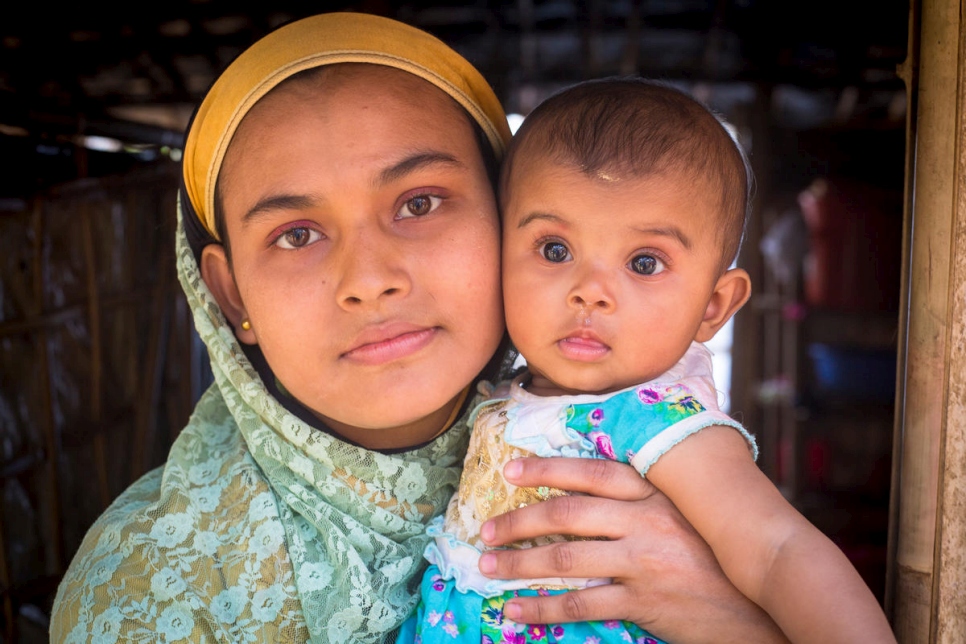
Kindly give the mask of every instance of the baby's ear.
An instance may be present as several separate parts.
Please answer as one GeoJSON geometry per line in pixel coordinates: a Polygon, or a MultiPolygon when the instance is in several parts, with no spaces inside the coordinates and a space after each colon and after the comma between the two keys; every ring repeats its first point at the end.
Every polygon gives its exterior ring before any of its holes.
{"type": "Polygon", "coordinates": [[[749,299],[751,292],[751,279],[745,270],[738,268],[734,268],[725,272],[718,280],[708,303],[704,317],[694,340],[701,342],[706,342],[713,338],[717,332],[749,299]]]}
{"type": "Polygon", "coordinates": [[[203,279],[215,298],[224,315],[234,328],[236,336],[240,341],[249,344],[256,344],[257,340],[252,329],[246,330],[242,328],[242,321],[247,319],[247,314],[239,291],[236,284],[223,246],[219,244],[208,244],[202,251],[200,266],[203,279]]]}

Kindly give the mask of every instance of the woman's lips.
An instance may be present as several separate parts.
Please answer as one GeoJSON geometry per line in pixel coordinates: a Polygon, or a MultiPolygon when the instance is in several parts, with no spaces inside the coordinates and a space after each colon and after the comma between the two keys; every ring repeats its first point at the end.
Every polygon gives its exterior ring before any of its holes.
{"type": "Polygon", "coordinates": [[[439,327],[418,327],[406,324],[390,324],[366,330],[357,338],[353,347],[339,357],[364,365],[379,365],[389,363],[409,356],[419,351],[431,343],[436,337],[439,327]]]}
{"type": "Polygon", "coordinates": [[[558,341],[557,345],[565,357],[572,360],[589,362],[598,360],[602,358],[610,352],[610,347],[605,343],[596,337],[587,335],[571,335],[558,341]]]}

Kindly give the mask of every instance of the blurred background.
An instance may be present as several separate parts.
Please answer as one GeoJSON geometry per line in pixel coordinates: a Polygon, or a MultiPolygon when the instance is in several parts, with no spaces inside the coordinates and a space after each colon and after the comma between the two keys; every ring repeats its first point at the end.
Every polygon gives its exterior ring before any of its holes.
{"type": "Polygon", "coordinates": [[[750,157],[756,173],[755,210],[738,264],[750,271],[756,290],[751,301],[712,343],[724,407],[759,437],[761,467],[796,506],[843,549],[881,600],[884,590],[895,383],[908,96],[896,69],[907,57],[910,3],[896,0],[585,0],[482,0],[475,2],[271,2],[254,6],[223,0],[173,0],[118,8],[95,2],[53,7],[31,2],[4,9],[0,27],[0,427],[0,641],[45,642],[47,616],[57,582],[90,524],[129,483],[161,462],[210,377],[174,272],[173,232],[183,133],[194,108],[219,71],[249,44],[286,21],[327,10],[353,10],[394,17],[433,33],[462,53],[488,77],[515,125],[547,94],[584,78],[635,74],[673,82],[727,118],[750,157]]]}

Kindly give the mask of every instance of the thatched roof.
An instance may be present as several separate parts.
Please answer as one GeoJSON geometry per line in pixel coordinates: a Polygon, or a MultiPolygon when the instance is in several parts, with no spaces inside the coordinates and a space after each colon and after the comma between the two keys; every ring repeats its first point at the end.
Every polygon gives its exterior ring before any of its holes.
{"type": "Polygon", "coordinates": [[[627,0],[619,1],[527,0],[406,2],[399,0],[318,3],[295,0],[246,4],[221,0],[128,3],[119,12],[115,3],[69,3],[17,2],[5,8],[0,23],[0,137],[26,134],[35,138],[97,133],[132,142],[177,146],[188,116],[216,74],[247,45],[285,21],[325,10],[359,10],[396,17],[435,33],[461,51],[485,73],[511,110],[525,110],[534,89],[600,75],[634,73],[693,82],[710,82],[732,93],[748,83],[799,88],[785,99],[788,118],[828,119],[840,116],[844,101],[852,111],[887,106],[890,94],[903,86],[894,73],[906,52],[908,2],[900,0],[860,0],[844,3],[827,0],[627,0]]]}

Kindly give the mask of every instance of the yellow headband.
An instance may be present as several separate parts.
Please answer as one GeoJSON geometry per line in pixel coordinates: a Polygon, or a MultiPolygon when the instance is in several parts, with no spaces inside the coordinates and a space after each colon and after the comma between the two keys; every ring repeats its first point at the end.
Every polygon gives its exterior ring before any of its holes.
{"type": "Polygon", "coordinates": [[[214,197],[216,180],[228,146],[242,119],[257,101],[286,78],[306,69],[337,63],[369,63],[393,67],[413,74],[442,89],[462,106],[483,129],[498,158],[502,158],[510,134],[503,108],[488,83],[472,65],[443,42],[426,32],[385,17],[346,12],[317,15],[290,23],[265,36],[240,55],[219,77],[206,96],[195,115],[187,137],[183,159],[183,177],[188,198],[199,220],[212,236],[217,238],[214,221],[214,197]]]}

